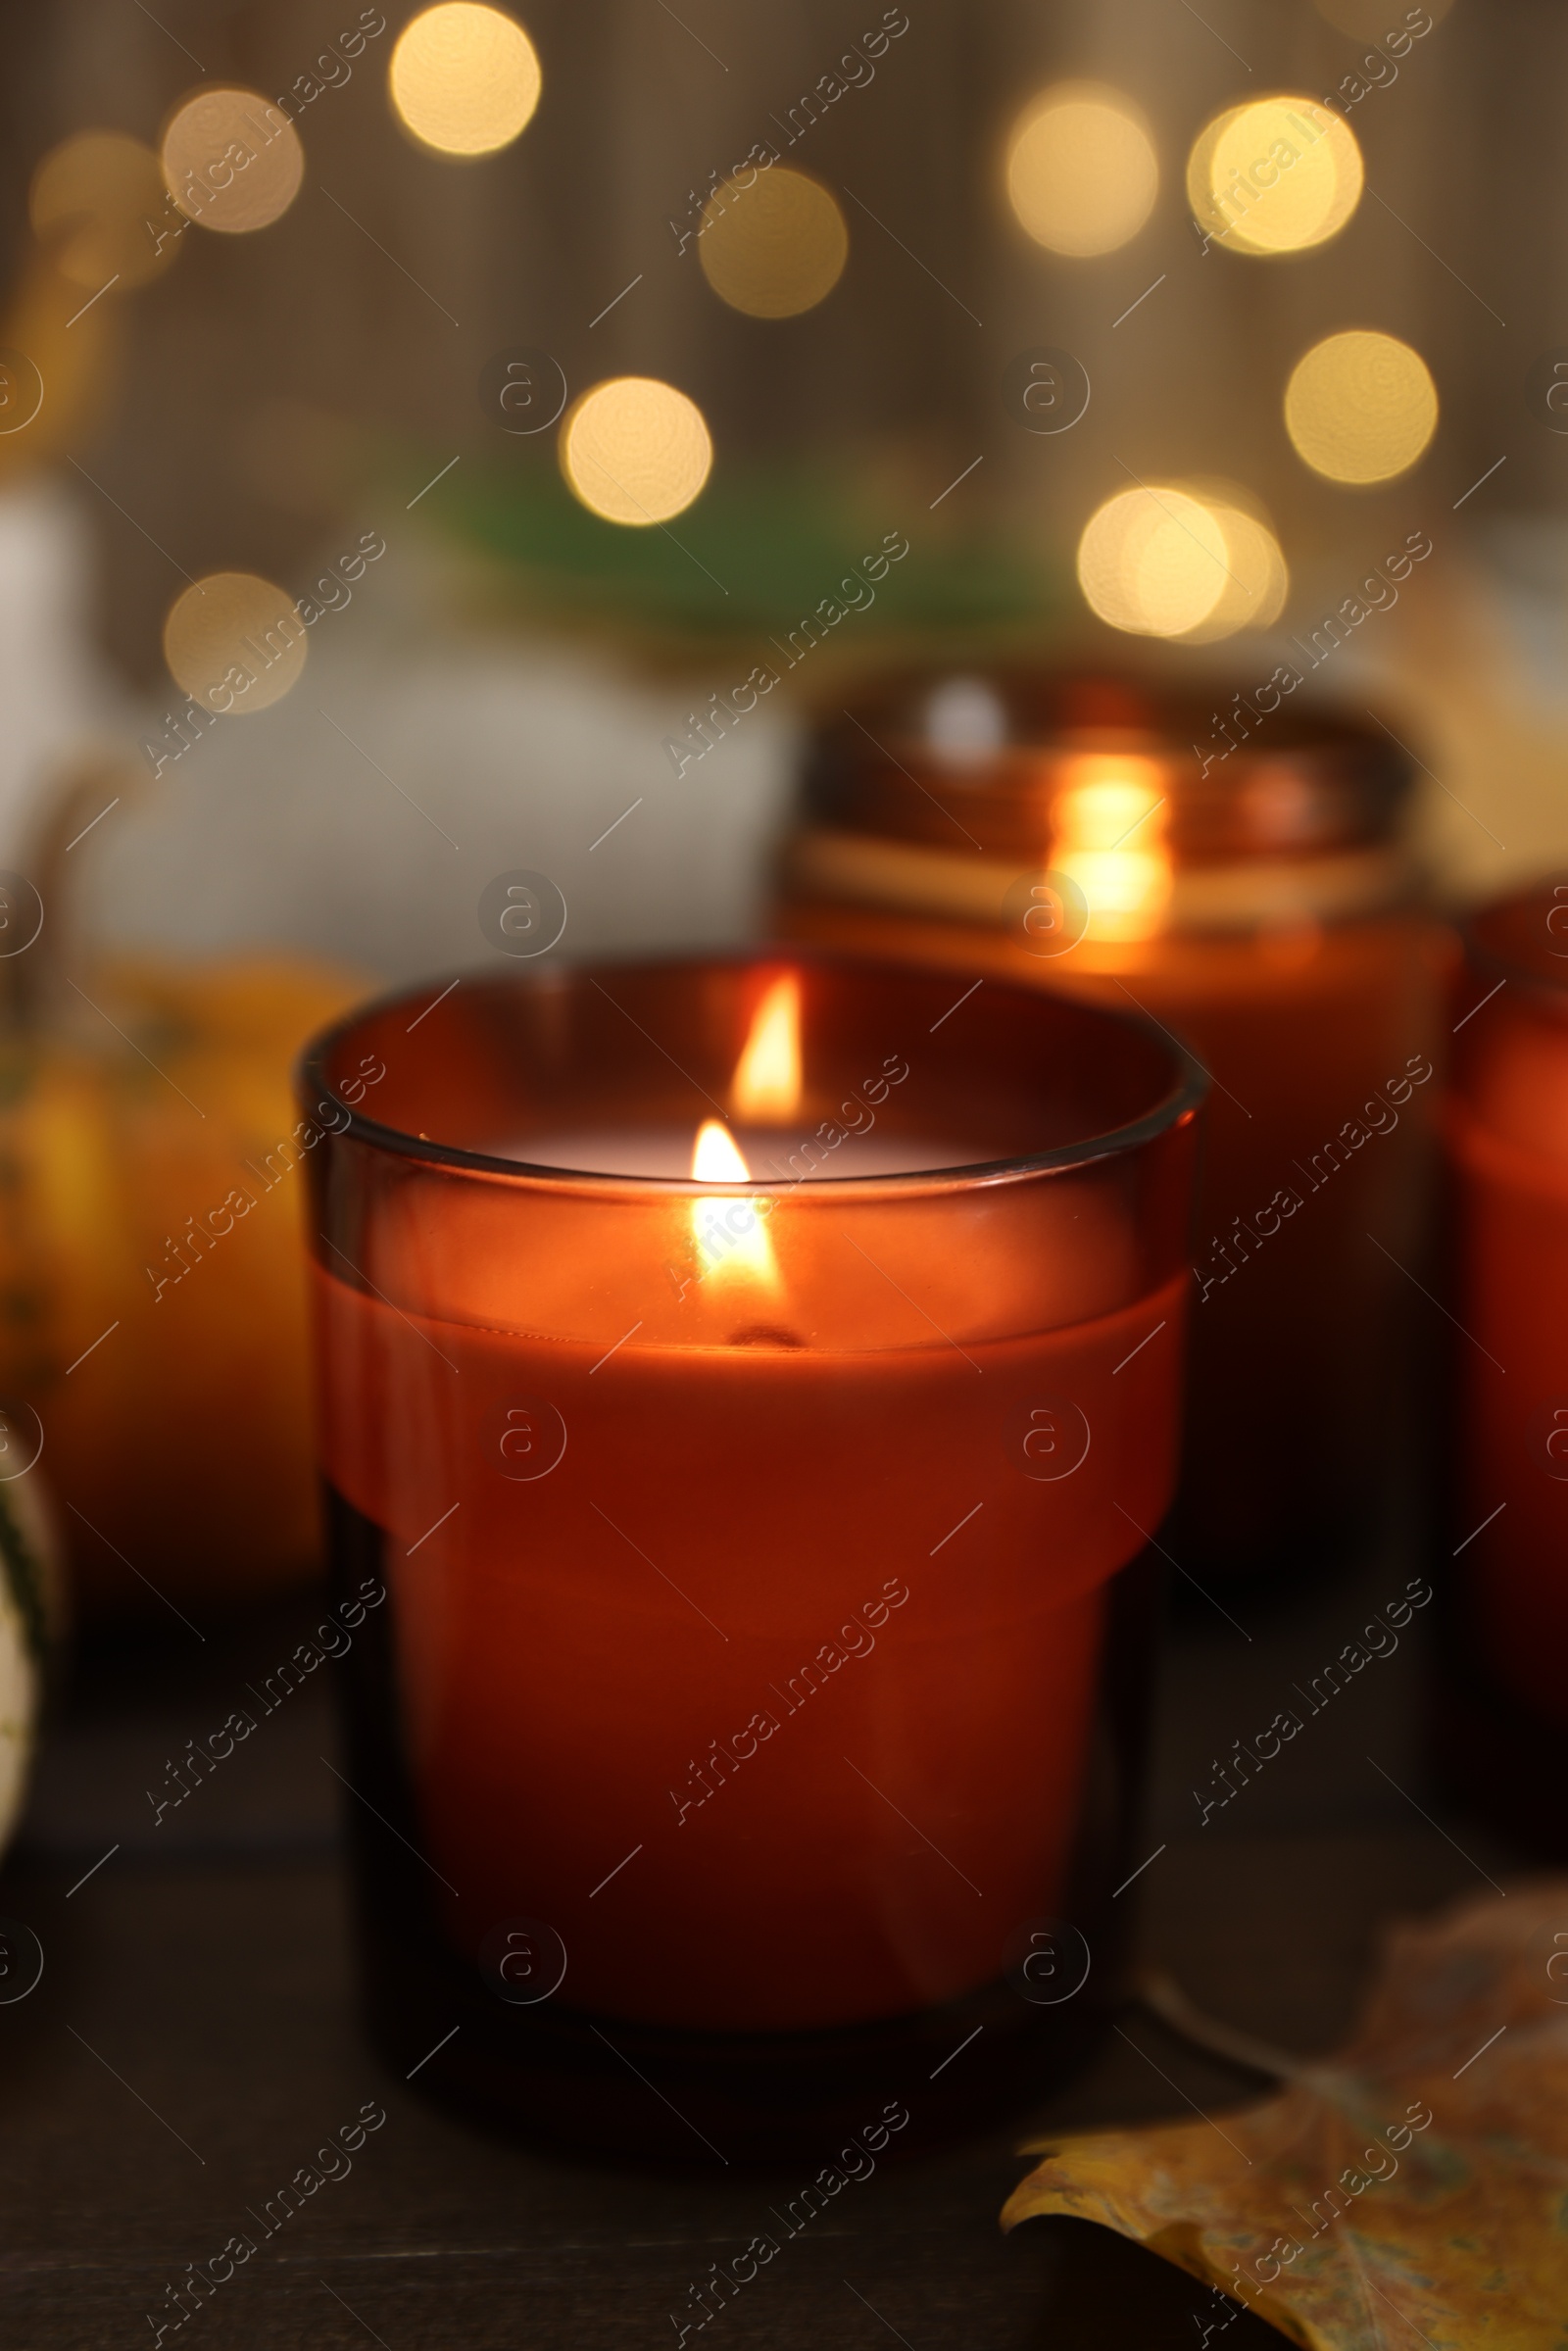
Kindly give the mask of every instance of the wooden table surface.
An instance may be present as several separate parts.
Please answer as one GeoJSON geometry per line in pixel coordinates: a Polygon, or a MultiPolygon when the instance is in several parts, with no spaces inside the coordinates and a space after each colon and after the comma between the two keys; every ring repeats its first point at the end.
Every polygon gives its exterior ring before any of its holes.
{"type": "MultiPolygon", "coordinates": [[[[180,1630],[82,1655],[46,1745],[24,1836],[0,1878],[0,1915],[31,1927],[46,1956],[38,1987],[0,2009],[0,2341],[17,2351],[148,2344],[187,2263],[208,2261],[368,2099],[385,2107],[386,2124],[169,2342],[204,2341],[215,2351],[381,2343],[387,2351],[676,2344],[690,2286],[767,2226],[767,2207],[798,2192],[810,2171],[642,2170],[547,2157],[473,2131],[388,2077],[359,2035],[349,1963],[326,1671],[160,1826],[145,1791],[162,1786],[165,1760],[222,1721],[237,1689],[296,1640],[305,1602],[192,1637],[180,1630]]],[[[1417,1637],[1363,1672],[1236,1802],[1201,1826],[1192,1791],[1235,1738],[1250,1739],[1410,1572],[1386,1552],[1375,1566],[1271,1610],[1245,1596],[1175,1626],[1168,1647],[1148,1844],[1161,1849],[1139,1882],[1143,1945],[1208,2013],[1296,2051],[1329,2046],[1348,2027],[1380,1920],[1472,1892],[1515,1860],[1431,1793],[1421,1765],[1424,1652],[1417,1637]]],[[[1014,2126],[930,2156],[885,2165],[801,2231],[704,2331],[756,2347],[875,2346],[894,2336],[914,2351],[1193,2350],[1211,2299],[1170,2266],[1084,2224],[1035,2222],[1004,2239],[996,2216],[1021,2168],[1014,2126]]],[[[1155,2118],[1243,2102],[1257,2084],[1192,2049],[1136,2008],[1090,2072],[1035,2118],[1040,2124],[1155,2118]]],[[[1281,2341],[1246,2313],[1226,2332],[1231,2351],[1281,2341]]]]}

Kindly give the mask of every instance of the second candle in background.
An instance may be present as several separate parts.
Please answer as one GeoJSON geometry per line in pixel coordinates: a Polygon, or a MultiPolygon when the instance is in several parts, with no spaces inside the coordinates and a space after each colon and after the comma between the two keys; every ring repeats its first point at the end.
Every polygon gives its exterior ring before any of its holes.
{"type": "Polygon", "coordinates": [[[1193,1261],[1194,1371],[1178,1556],[1195,1571],[1229,1576],[1327,1565],[1374,1541],[1384,1523],[1401,1332],[1423,1236],[1424,1183],[1450,936],[1422,906],[1397,835],[1412,765],[1386,730],[1284,703],[1217,713],[1116,681],[1004,672],[891,676],[824,724],[814,746],[803,821],[787,854],[777,924],[787,938],[1036,984],[1153,1017],[1189,1042],[1214,1080],[1193,1261]]]}

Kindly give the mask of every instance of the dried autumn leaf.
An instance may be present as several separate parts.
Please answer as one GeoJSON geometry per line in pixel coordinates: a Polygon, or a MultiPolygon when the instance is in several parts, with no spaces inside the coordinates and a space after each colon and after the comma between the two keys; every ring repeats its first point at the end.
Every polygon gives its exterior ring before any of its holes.
{"type": "MultiPolygon", "coordinates": [[[[1204,2121],[1037,2143],[1027,2151],[1050,2153],[1007,2201],[1004,2227],[1040,2214],[1097,2221],[1150,2247],[1313,2351],[1409,2351],[1421,2335],[1438,2351],[1561,2351],[1568,2340],[1568,1882],[1554,1880],[1469,1901],[1432,1920],[1392,1929],[1359,2029],[1348,2046],[1323,2062],[1280,2065],[1288,2085],[1266,2104],[1204,2121]]],[[[1209,2338],[1237,2315],[1218,2297],[1209,2338]]]]}

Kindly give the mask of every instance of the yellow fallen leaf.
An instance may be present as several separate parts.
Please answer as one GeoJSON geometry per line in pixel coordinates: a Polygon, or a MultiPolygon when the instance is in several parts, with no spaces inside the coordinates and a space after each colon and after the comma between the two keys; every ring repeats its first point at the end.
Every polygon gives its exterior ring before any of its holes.
{"type": "Polygon", "coordinates": [[[1223,2331],[1243,2304],[1309,2351],[1415,2351],[1420,2336],[1438,2351],[1564,2351],[1568,2344],[1568,1880],[1517,1886],[1390,1931],[1357,2034],[1343,2050],[1320,2062],[1279,2061],[1287,2085],[1267,2103],[1208,2120],[1038,2142],[1025,2151],[1048,2155],[1006,2203],[1004,2227],[1037,2215],[1066,2215],[1109,2226],[1220,2290],[1202,2342],[1223,2331]]]}

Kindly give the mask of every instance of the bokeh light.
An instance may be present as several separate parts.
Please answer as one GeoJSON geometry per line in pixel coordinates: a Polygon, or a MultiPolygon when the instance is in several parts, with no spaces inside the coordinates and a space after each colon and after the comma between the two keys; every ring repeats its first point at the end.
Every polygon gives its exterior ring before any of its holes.
{"type": "Polygon", "coordinates": [[[1213,642],[1247,628],[1267,628],[1279,618],[1289,595],[1289,573],[1281,546],[1265,512],[1250,495],[1229,481],[1187,481],[1175,485],[1201,502],[1218,524],[1225,542],[1227,574],[1217,603],[1202,620],[1184,633],[1184,642],[1213,642]]]}
{"type": "Polygon", "coordinates": [[[1099,616],[1120,630],[1167,637],[1180,635],[1203,622],[1216,607],[1226,584],[1226,547],[1221,526],[1202,504],[1169,485],[1149,485],[1116,494],[1097,511],[1084,529],[1078,550],[1078,576],[1087,601],[1099,616]]]}
{"type": "Polygon", "coordinates": [[[664,522],[687,508],[704,488],[712,463],[712,445],[704,417],[695,403],[672,386],[656,378],[629,376],[608,380],[592,388],[575,403],[563,424],[560,443],[562,468],[569,487],[587,509],[613,522],[634,526],[664,522]]]}
{"type": "Polygon", "coordinates": [[[302,183],[306,159],[298,132],[277,107],[253,91],[234,86],[199,90],[180,104],[168,122],[162,145],[163,177],[179,210],[203,227],[227,233],[247,233],[270,225],[290,207],[302,183]]]}
{"type": "Polygon", "coordinates": [[[1152,212],[1158,186],[1158,159],[1146,122],[1131,101],[1115,90],[1095,82],[1060,83],[1040,94],[1017,120],[1008,144],[1006,177],[1009,202],[1022,226],[1036,242],[1065,256],[1090,257],[1114,251],[1135,235],[1152,212]]]}
{"type": "Polygon", "coordinates": [[[1156,482],[1116,494],[1099,509],[1083,530],[1078,553],[1078,579],[1092,610],[1111,626],[1128,632],[1193,642],[1213,642],[1245,627],[1268,627],[1282,612],[1290,584],[1282,551],[1266,519],[1245,496],[1228,485],[1156,482]]]}
{"type": "Polygon", "coordinates": [[[180,687],[202,708],[221,714],[257,712],[279,700],[297,681],[306,661],[308,634],[293,601],[284,590],[251,573],[222,572],[210,575],[186,589],[172,606],[165,622],[164,649],[169,669],[180,687]]]}
{"type": "Polygon", "coordinates": [[[1342,116],[1303,97],[1284,93],[1231,109],[1212,120],[1200,135],[1189,160],[1187,185],[1194,218],[1208,234],[1234,251],[1256,255],[1284,254],[1315,246],[1337,233],[1353,215],[1364,185],[1364,169],[1355,137],[1342,116]]]}
{"type": "Polygon", "coordinates": [[[1008,711],[993,681],[981,675],[945,678],[932,688],[925,702],[924,747],[937,760],[958,767],[982,764],[995,758],[1006,742],[1009,729],[1008,711]]]}
{"type": "Polygon", "coordinates": [[[719,184],[705,211],[699,256],[710,286],[731,307],[750,316],[771,318],[797,316],[819,304],[838,282],[848,258],[849,238],[842,211],[829,189],[808,174],[780,165],[759,171],[748,186],[732,179],[719,184]]]}
{"type": "Polygon", "coordinates": [[[117,277],[123,290],[146,283],[173,262],[177,248],[177,219],[167,236],[158,234],[168,196],[158,155],[143,142],[119,132],[93,130],[71,136],[44,156],[32,177],[28,205],[30,227],[65,277],[93,292],[117,277]]]}
{"type": "Polygon", "coordinates": [[[533,116],[541,94],[542,73],[535,48],[522,26],[503,11],[468,0],[445,0],[415,17],[397,40],[388,72],[392,105],[405,127],[423,145],[450,156],[470,157],[493,153],[516,139],[533,116]]]}
{"type": "Polygon", "coordinates": [[[1432,375],[1417,351],[1391,334],[1350,329],[1314,344],[1294,368],[1285,393],[1285,420],[1293,444],[1305,463],[1330,479],[1347,484],[1366,484],[1391,480],[1413,465],[1430,444],[1438,422],[1439,401],[1432,375]]]}

